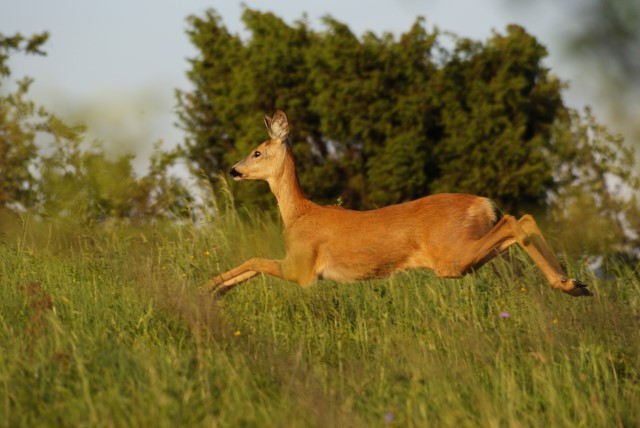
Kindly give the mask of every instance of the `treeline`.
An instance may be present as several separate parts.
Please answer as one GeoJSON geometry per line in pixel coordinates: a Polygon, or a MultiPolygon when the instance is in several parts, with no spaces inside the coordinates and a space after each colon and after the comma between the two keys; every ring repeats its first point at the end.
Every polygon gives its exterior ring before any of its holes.
{"type": "MultiPolygon", "coordinates": [[[[199,54],[189,60],[188,76],[193,88],[177,91],[178,124],[187,134],[182,148],[169,154],[157,151],[149,177],[134,178],[128,157],[110,162],[97,147],[86,153],[78,148],[83,133],[64,125],[52,115],[29,113],[38,117],[38,133],[44,129],[60,147],[55,161],[39,158],[41,174],[52,187],[34,187],[33,168],[27,160],[35,148],[24,114],[14,128],[27,130],[10,144],[0,135],[0,151],[21,139],[25,150],[1,168],[21,168],[23,178],[14,181],[0,198],[2,206],[16,202],[62,213],[65,209],[49,201],[55,192],[58,205],[93,197],[87,212],[101,212],[100,216],[144,219],[188,214],[193,195],[166,172],[175,159],[186,159],[196,177],[206,176],[216,192],[226,185],[225,171],[267,137],[260,117],[278,107],[286,109],[293,127],[291,137],[303,188],[313,200],[363,209],[395,203],[438,192],[468,192],[489,196],[508,212],[547,214],[558,228],[555,232],[566,249],[593,254],[628,252],[640,246],[640,209],[634,196],[640,188],[631,150],[596,121],[588,109],[581,113],[566,107],[562,97],[563,83],[545,66],[546,48],[522,28],[514,25],[482,42],[459,38],[428,28],[422,18],[402,35],[353,34],[347,26],[327,16],[320,31],[301,20],[290,26],[274,15],[246,8],[243,17],[248,36],[231,34],[213,9],[189,18],[187,34],[199,54]],[[82,168],[91,159],[104,163],[129,181],[106,184],[98,178],[91,178],[93,167],[82,168]],[[82,192],[56,193],[55,189],[90,182],[82,192]]],[[[275,204],[264,183],[230,185],[236,203],[266,208],[275,204]]],[[[2,99],[0,121],[12,124],[11,112],[24,108],[27,81],[18,92],[2,99]]],[[[11,50],[37,54],[47,37],[10,44],[2,37],[2,53],[11,50]]]]}
{"type": "MultiPolygon", "coordinates": [[[[115,218],[141,222],[151,219],[184,217],[189,215],[189,204],[192,198],[180,181],[169,174],[169,168],[179,156],[179,151],[161,152],[159,142],[150,161],[149,172],[143,177],[136,177],[132,164],[133,157],[128,155],[113,159],[107,156],[99,143],[86,141],[84,126],[70,126],[54,114],[37,105],[27,97],[32,80],[26,77],[19,81],[14,92],[0,92],[0,208],[8,208],[14,211],[30,211],[49,217],[65,218],[79,223],[91,225],[115,218]]],[[[0,91],[11,73],[7,60],[14,54],[43,55],[48,33],[42,33],[27,37],[18,34],[10,36],[0,35],[0,91]]]]}

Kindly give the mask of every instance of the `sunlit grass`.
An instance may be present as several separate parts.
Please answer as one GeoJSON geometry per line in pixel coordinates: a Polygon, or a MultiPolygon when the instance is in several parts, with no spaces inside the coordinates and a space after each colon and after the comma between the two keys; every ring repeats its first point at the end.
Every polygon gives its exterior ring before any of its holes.
{"type": "Polygon", "coordinates": [[[550,288],[529,261],[518,250],[462,280],[441,280],[427,272],[402,273],[385,280],[343,285],[325,281],[308,288],[259,275],[215,302],[200,290],[208,277],[254,255],[282,257],[283,248],[277,223],[261,217],[244,221],[231,214],[199,227],[162,225],[135,227],[113,224],[87,229],[15,216],[4,220],[0,230],[0,426],[559,426],[636,426],[640,420],[640,286],[636,272],[619,266],[606,283],[570,264],[569,269],[592,286],[593,299],[574,299],[550,288]]]}

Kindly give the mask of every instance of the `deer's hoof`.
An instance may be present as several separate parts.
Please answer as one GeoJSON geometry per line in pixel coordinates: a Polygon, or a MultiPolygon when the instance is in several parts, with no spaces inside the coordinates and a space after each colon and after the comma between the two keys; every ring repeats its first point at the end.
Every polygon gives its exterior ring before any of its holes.
{"type": "Polygon", "coordinates": [[[572,279],[563,278],[562,282],[564,286],[563,289],[564,292],[574,297],[592,296],[593,294],[588,290],[587,285],[578,280],[572,279]],[[569,283],[572,287],[566,287],[569,283]]]}

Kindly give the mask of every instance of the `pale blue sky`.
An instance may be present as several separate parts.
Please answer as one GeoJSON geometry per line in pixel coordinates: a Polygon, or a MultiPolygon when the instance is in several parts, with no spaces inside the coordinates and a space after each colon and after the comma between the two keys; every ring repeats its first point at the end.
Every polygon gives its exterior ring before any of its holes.
{"type": "MultiPolygon", "coordinates": [[[[188,89],[189,83],[185,76],[188,66],[186,59],[196,54],[185,33],[187,15],[202,13],[207,8],[212,7],[222,16],[224,24],[232,32],[242,32],[241,3],[236,1],[118,0],[105,1],[89,0],[0,0],[0,32],[6,34],[50,31],[50,39],[45,48],[47,57],[14,56],[10,62],[14,77],[30,76],[36,79],[31,92],[31,98],[54,112],[70,118],[82,118],[88,122],[92,137],[115,143],[121,150],[139,153],[143,159],[156,139],[163,139],[169,147],[182,139],[181,132],[174,127],[175,88],[188,89]]],[[[348,25],[359,36],[365,31],[401,33],[408,30],[418,16],[426,16],[427,24],[459,35],[483,40],[491,36],[491,30],[503,31],[508,23],[519,23],[539,39],[551,51],[547,64],[561,79],[571,81],[572,89],[565,94],[570,104],[576,107],[591,102],[581,85],[587,83],[566,60],[556,29],[574,21],[554,2],[543,2],[535,7],[515,7],[510,0],[391,0],[385,1],[325,0],[321,2],[282,0],[263,1],[247,0],[243,3],[251,8],[274,13],[289,23],[306,16],[313,27],[321,29],[320,18],[327,14],[348,25]]]]}

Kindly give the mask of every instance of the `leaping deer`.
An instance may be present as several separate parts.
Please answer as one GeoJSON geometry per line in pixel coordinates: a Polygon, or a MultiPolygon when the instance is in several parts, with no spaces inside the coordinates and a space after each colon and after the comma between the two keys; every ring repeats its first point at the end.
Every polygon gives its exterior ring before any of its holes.
{"type": "Polygon", "coordinates": [[[484,197],[466,194],[437,194],[404,203],[367,211],[354,211],[335,206],[320,206],[305,197],[297,176],[289,140],[289,125],[286,113],[278,108],[272,118],[265,115],[264,119],[270,139],[261,144],[229,171],[234,180],[266,180],[276,198],[284,225],[286,256],[283,260],[253,258],[209,281],[210,289],[219,295],[260,273],[267,274],[306,286],[321,278],[342,282],[351,282],[364,279],[384,277],[394,272],[415,268],[432,269],[438,277],[458,278],[477,269],[515,243],[519,244],[528,254],[552,286],[574,296],[591,295],[585,284],[566,276],[532,216],[527,214],[518,220],[507,214],[499,219],[492,201],[484,197]]]}

